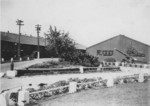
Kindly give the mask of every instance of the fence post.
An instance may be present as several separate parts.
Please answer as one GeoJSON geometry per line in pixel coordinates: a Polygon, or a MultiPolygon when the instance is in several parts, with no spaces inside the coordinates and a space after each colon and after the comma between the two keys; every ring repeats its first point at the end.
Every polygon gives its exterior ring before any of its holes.
{"type": "Polygon", "coordinates": [[[24,105],[29,103],[29,91],[23,90],[21,91],[19,91],[18,98],[18,105],[21,106],[26,106],[24,105]]]}
{"type": "Polygon", "coordinates": [[[124,79],[121,79],[120,82],[120,84],[123,84],[124,83],[124,79]]]}
{"type": "Polygon", "coordinates": [[[142,73],[139,74],[138,82],[143,82],[144,80],[144,74],[142,73]]]}
{"type": "Polygon", "coordinates": [[[13,58],[11,58],[11,63],[13,60],[13,58]]]}
{"type": "Polygon", "coordinates": [[[84,73],[83,66],[80,66],[79,69],[80,69],[80,73],[84,73]]]}
{"type": "Polygon", "coordinates": [[[115,66],[118,67],[119,66],[119,62],[115,62],[115,66]]]}
{"type": "Polygon", "coordinates": [[[4,62],[4,58],[3,57],[1,61],[4,62]]]}
{"type": "Polygon", "coordinates": [[[106,86],[109,87],[113,87],[114,84],[113,79],[114,78],[110,77],[106,79],[108,80],[107,81],[106,86]]]}
{"type": "Polygon", "coordinates": [[[2,93],[0,95],[0,106],[7,106],[6,97],[5,99],[5,95],[6,94],[2,93]]]}
{"type": "Polygon", "coordinates": [[[0,106],[7,106],[14,105],[14,103],[10,98],[11,92],[10,91],[6,91],[0,94],[0,106]]]}
{"type": "Polygon", "coordinates": [[[77,88],[77,82],[69,82],[69,93],[73,93],[76,92],[77,88]]]}
{"type": "Polygon", "coordinates": [[[20,61],[22,61],[22,58],[20,56],[20,61]]]}
{"type": "Polygon", "coordinates": [[[28,56],[27,59],[28,60],[30,60],[28,56]]]}
{"type": "Polygon", "coordinates": [[[9,70],[6,72],[6,76],[11,77],[15,77],[17,75],[17,71],[15,70],[9,70]]]}

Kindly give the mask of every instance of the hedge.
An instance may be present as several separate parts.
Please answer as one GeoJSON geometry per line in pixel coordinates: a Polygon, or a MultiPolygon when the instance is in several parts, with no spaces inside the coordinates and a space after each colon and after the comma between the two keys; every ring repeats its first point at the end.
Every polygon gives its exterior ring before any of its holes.
{"type": "Polygon", "coordinates": [[[19,69],[18,68],[17,73],[18,78],[19,76],[32,75],[40,75],[55,74],[60,74],[75,73],[80,73],[79,68],[56,68],[52,69],[44,68],[46,69],[42,68],[28,68],[24,69],[19,69]]]}

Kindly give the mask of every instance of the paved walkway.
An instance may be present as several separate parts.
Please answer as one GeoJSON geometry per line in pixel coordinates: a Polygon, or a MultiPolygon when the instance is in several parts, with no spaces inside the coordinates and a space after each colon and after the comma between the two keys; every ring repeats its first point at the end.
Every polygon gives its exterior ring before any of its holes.
{"type": "MultiPolygon", "coordinates": [[[[53,61],[51,60],[56,61],[58,61],[58,59],[54,58],[44,58],[42,59],[36,59],[28,61],[16,62],[14,62],[14,69],[19,69],[27,67],[31,65],[33,65],[39,63],[45,62],[48,61],[53,61]]],[[[0,72],[7,72],[5,71],[10,70],[10,64],[12,63],[2,63],[4,64],[0,64],[1,66],[1,71],[0,72]]]]}
{"type": "MultiPolygon", "coordinates": [[[[58,81],[63,80],[68,80],[70,78],[77,78],[81,79],[88,78],[93,78],[102,77],[103,79],[107,78],[111,77],[110,76],[115,78],[115,77],[119,76],[132,75],[136,73],[141,73],[138,71],[136,72],[112,72],[96,73],[92,73],[76,74],[67,74],[51,75],[40,75],[32,76],[16,77],[12,79],[5,78],[1,78],[0,80],[1,84],[0,90],[3,91],[1,90],[9,89],[22,86],[26,86],[30,84],[37,85],[40,83],[46,83],[51,84],[58,81]]],[[[144,72],[144,69],[143,72],[144,73],[150,73],[149,71],[146,71],[144,72]]]]}

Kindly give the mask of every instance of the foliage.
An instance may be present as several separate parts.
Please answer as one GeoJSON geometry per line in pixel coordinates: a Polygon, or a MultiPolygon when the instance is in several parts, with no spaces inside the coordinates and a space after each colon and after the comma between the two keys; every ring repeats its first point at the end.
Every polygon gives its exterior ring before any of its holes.
{"type": "Polygon", "coordinates": [[[46,34],[48,42],[47,49],[52,56],[55,57],[63,58],[66,61],[71,62],[71,64],[87,66],[97,66],[99,65],[98,58],[95,57],[88,54],[88,53],[78,50],[75,48],[75,44],[73,40],[69,37],[69,33],[64,33],[64,30],[63,33],[60,33],[63,31],[58,30],[60,31],[58,31],[55,26],[53,29],[50,25],[49,32],[50,33],[46,34]]]}
{"type": "Polygon", "coordinates": [[[46,48],[49,52],[51,55],[51,56],[56,57],[62,57],[71,52],[74,52],[76,50],[75,45],[75,44],[71,38],[69,37],[69,33],[66,33],[59,30],[59,32],[56,28],[55,26],[54,29],[50,26],[49,31],[49,33],[44,35],[48,36],[47,37],[48,44],[46,48]]]}
{"type": "Polygon", "coordinates": [[[18,102],[18,92],[12,92],[10,95],[10,99],[15,102],[18,102]]]}
{"type": "Polygon", "coordinates": [[[99,66],[99,63],[98,58],[88,54],[88,53],[76,50],[73,54],[69,53],[71,54],[64,55],[66,56],[64,57],[66,61],[69,61],[73,63],[74,64],[76,64],[84,66],[90,67],[94,66],[95,67],[99,66]]]}
{"type": "Polygon", "coordinates": [[[70,62],[66,62],[62,61],[62,62],[48,61],[49,62],[45,62],[32,65],[29,67],[27,68],[57,68],[70,67],[71,65],[71,63],[70,62]]]}

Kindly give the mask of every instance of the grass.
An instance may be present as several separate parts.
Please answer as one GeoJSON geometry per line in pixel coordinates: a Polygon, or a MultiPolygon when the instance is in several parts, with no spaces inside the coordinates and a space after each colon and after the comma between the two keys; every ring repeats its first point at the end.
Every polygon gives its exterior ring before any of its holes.
{"type": "Polygon", "coordinates": [[[59,98],[53,99],[55,100],[44,101],[38,105],[43,106],[149,106],[150,104],[149,100],[150,100],[149,88],[150,82],[145,82],[147,83],[130,83],[118,85],[111,88],[99,88],[86,90],[81,92],[68,95],[59,98]]]}

